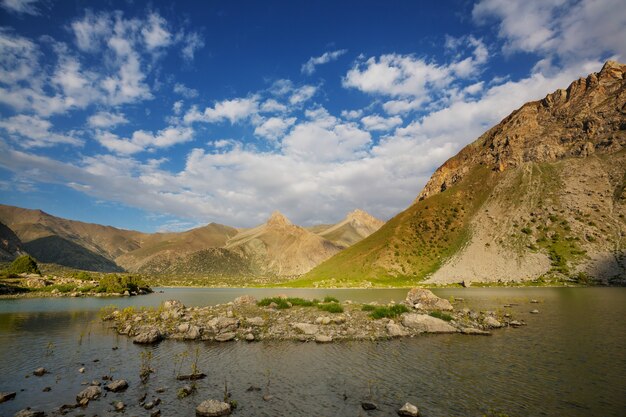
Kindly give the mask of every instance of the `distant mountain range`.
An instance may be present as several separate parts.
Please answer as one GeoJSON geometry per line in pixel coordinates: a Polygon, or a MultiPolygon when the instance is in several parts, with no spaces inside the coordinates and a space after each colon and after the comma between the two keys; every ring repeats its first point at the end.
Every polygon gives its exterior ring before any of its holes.
{"type": "Polygon", "coordinates": [[[583,281],[591,277],[614,283],[626,280],[626,66],[609,60],[600,71],[575,81],[565,90],[558,90],[541,100],[525,104],[437,169],[412,205],[389,221],[376,232],[313,269],[293,285],[404,285],[423,280],[435,283],[523,280],[562,277],[583,281]]]}
{"type": "Polygon", "coordinates": [[[266,223],[251,229],[240,229],[212,223],[202,227],[179,233],[144,233],[59,218],[41,211],[0,205],[0,259],[9,260],[22,253],[29,253],[41,262],[52,263],[79,269],[108,272],[127,271],[154,274],[181,275],[242,276],[265,275],[283,277],[301,275],[345,248],[367,236],[382,226],[383,222],[360,210],[349,213],[344,220],[334,225],[323,225],[306,228],[294,225],[279,212],[273,213],[266,223]]]}

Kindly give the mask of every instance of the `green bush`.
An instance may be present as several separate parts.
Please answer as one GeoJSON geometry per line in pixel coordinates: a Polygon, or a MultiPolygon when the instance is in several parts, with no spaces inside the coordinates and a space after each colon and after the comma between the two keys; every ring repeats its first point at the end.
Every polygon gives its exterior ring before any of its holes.
{"type": "Polygon", "coordinates": [[[333,302],[337,303],[340,301],[336,298],[331,296],[325,296],[323,300],[324,303],[328,303],[333,302]]]}
{"type": "Polygon", "coordinates": [[[366,304],[362,306],[361,310],[364,311],[368,312],[369,311],[374,311],[376,308],[376,306],[370,304],[366,304]]]}
{"type": "Polygon", "coordinates": [[[100,279],[99,285],[96,289],[96,292],[103,293],[124,293],[125,291],[136,292],[140,289],[148,289],[147,287],[140,278],[130,275],[125,275],[109,274],[100,279]]]}
{"type": "Polygon", "coordinates": [[[318,309],[324,311],[331,313],[343,313],[344,310],[340,303],[331,302],[331,303],[322,304],[318,304],[318,309]]]}
{"type": "Polygon", "coordinates": [[[400,315],[409,311],[407,307],[401,303],[397,305],[378,307],[375,308],[369,316],[374,319],[389,318],[394,318],[400,315]]]}
{"type": "Polygon", "coordinates": [[[74,278],[84,281],[90,281],[93,279],[90,273],[89,273],[85,271],[81,271],[74,274],[74,278]]]}
{"type": "Polygon", "coordinates": [[[444,312],[438,311],[433,311],[429,313],[430,316],[446,321],[450,321],[454,318],[451,315],[444,312]]]}
{"type": "Polygon", "coordinates": [[[24,255],[17,258],[13,261],[9,267],[7,272],[10,274],[15,274],[28,273],[41,274],[39,270],[36,262],[30,255],[24,255]]]}

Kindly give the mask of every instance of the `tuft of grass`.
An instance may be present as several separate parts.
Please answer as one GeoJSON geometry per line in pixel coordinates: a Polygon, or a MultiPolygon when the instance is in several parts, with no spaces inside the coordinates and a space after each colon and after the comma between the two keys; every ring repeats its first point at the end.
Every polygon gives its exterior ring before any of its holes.
{"type": "Polygon", "coordinates": [[[364,311],[368,312],[369,311],[374,311],[376,308],[376,306],[368,304],[366,304],[362,306],[361,310],[364,311]]]}
{"type": "Polygon", "coordinates": [[[339,303],[339,300],[337,298],[330,296],[325,296],[323,300],[324,303],[328,303],[332,302],[339,303]]]}
{"type": "Polygon", "coordinates": [[[312,300],[307,300],[302,298],[294,297],[287,298],[275,297],[271,297],[267,298],[264,298],[257,303],[258,306],[268,306],[273,303],[275,303],[278,309],[287,309],[293,306],[311,307],[316,305],[320,302],[316,299],[312,300]]]}
{"type": "Polygon", "coordinates": [[[385,306],[381,307],[377,307],[370,313],[370,317],[374,319],[390,318],[394,318],[400,315],[409,311],[407,307],[402,304],[397,304],[399,305],[385,306]]]}
{"type": "Polygon", "coordinates": [[[333,302],[329,303],[323,304],[318,304],[318,309],[324,311],[331,313],[343,313],[344,309],[343,308],[340,304],[333,302]]]}
{"type": "Polygon", "coordinates": [[[454,318],[451,315],[444,312],[438,311],[433,311],[429,313],[430,316],[446,321],[450,321],[454,318]]]}

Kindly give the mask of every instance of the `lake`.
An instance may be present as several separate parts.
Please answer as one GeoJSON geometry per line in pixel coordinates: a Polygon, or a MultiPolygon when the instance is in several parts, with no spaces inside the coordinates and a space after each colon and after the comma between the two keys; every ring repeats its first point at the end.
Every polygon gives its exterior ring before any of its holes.
{"type": "Polygon", "coordinates": [[[220,343],[165,341],[155,346],[138,346],[99,320],[98,311],[105,306],[157,306],[165,299],[179,299],[187,306],[225,303],[244,293],[260,298],[281,293],[308,298],[322,298],[326,295],[357,302],[403,300],[407,290],[217,289],[163,288],[162,293],[130,298],[56,298],[0,300],[0,391],[17,391],[16,399],[0,404],[0,416],[10,416],[27,405],[50,414],[64,403],[74,403],[76,394],[86,387],[80,384],[108,375],[128,380],[130,386],[124,393],[110,393],[83,409],[72,410],[68,415],[117,415],[111,403],[120,400],[126,404],[126,415],[148,416],[151,412],[139,407],[139,398],[146,394],[147,401],[159,397],[162,401],[158,408],[163,416],[192,416],[196,405],[206,399],[223,399],[224,384],[238,404],[234,416],[391,416],[407,401],[419,406],[422,417],[497,415],[504,412],[509,416],[626,416],[626,288],[477,288],[434,290],[439,297],[462,297],[466,301],[456,305],[485,310],[504,310],[505,303],[516,303],[509,311],[529,324],[525,327],[496,330],[492,336],[435,335],[399,340],[329,344],[288,342],[220,343]],[[185,384],[174,379],[178,373],[189,373],[194,362],[208,377],[197,382],[197,391],[187,398],[177,399],[177,391],[185,384]],[[366,413],[359,405],[364,398],[376,402],[380,410],[366,413]],[[143,385],[139,376],[142,364],[156,370],[143,385]],[[51,372],[41,377],[32,376],[32,371],[41,365],[51,372]],[[262,401],[264,393],[274,396],[270,401],[262,401]],[[262,391],[247,391],[250,386],[260,387],[262,391]],[[538,299],[540,304],[529,304],[530,299],[538,299]],[[536,307],[541,314],[528,313],[536,307]]]}

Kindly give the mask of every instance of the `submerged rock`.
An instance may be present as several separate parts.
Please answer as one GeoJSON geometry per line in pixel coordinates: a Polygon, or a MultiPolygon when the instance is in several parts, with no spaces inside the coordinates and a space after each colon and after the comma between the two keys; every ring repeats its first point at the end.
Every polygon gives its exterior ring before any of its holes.
{"type": "Polygon", "coordinates": [[[41,367],[39,367],[33,371],[33,375],[38,376],[42,376],[48,372],[45,368],[41,367]]]}
{"type": "Polygon", "coordinates": [[[362,401],[361,404],[362,409],[368,411],[372,410],[376,410],[378,408],[376,404],[374,402],[370,401],[362,401]]]}
{"type": "Polygon", "coordinates": [[[45,413],[46,412],[33,410],[29,407],[25,409],[23,409],[14,414],[14,417],[45,417],[45,413]]]}
{"type": "Polygon", "coordinates": [[[457,332],[457,329],[449,324],[445,321],[425,314],[410,313],[403,315],[402,324],[406,327],[416,330],[419,332],[434,333],[453,333],[457,332]]]}
{"type": "Polygon", "coordinates": [[[10,400],[15,398],[16,396],[16,392],[0,392],[0,403],[3,403],[10,400]]]}
{"type": "Polygon", "coordinates": [[[475,328],[461,328],[461,333],[468,335],[478,335],[487,336],[491,335],[491,332],[482,330],[475,328]]]}
{"type": "Polygon", "coordinates": [[[230,404],[221,401],[213,400],[204,401],[196,407],[196,415],[202,417],[216,417],[228,415],[231,413],[231,408],[230,404]]]}
{"type": "Polygon", "coordinates": [[[408,402],[406,402],[403,407],[400,408],[397,413],[400,416],[416,417],[419,416],[419,412],[418,407],[408,402]]]}
{"type": "Polygon", "coordinates": [[[452,311],[454,306],[447,300],[436,296],[432,291],[420,288],[413,288],[408,293],[404,302],[413,308],[430,311],[433,310],[448,311],[452,311]]]}

